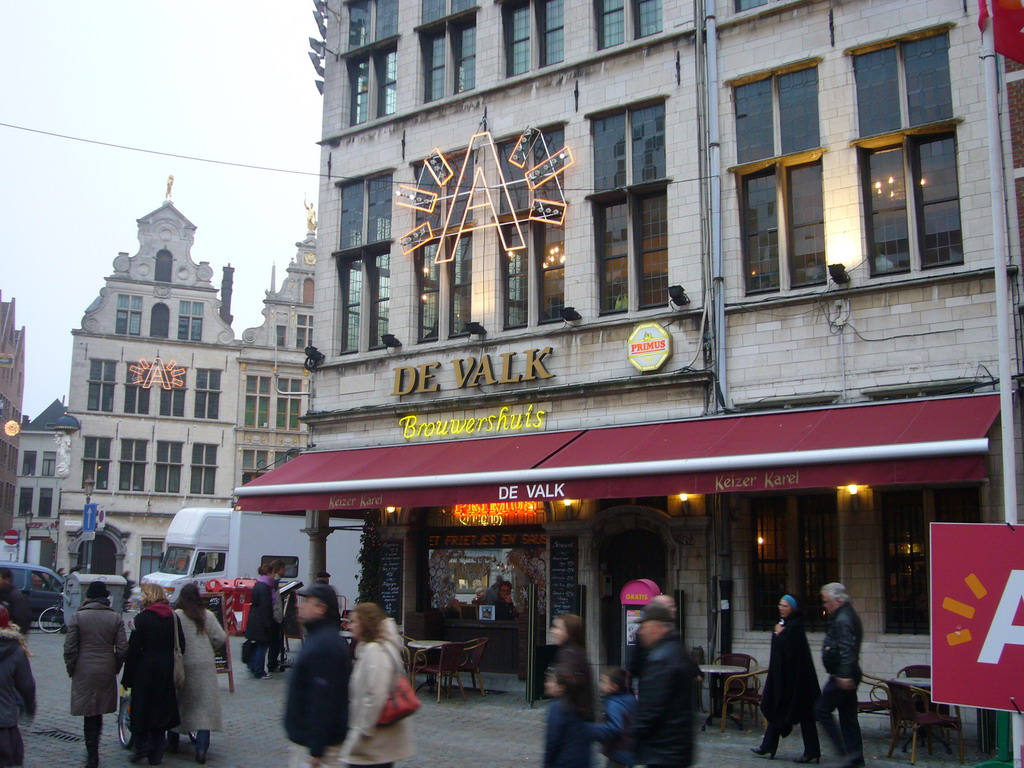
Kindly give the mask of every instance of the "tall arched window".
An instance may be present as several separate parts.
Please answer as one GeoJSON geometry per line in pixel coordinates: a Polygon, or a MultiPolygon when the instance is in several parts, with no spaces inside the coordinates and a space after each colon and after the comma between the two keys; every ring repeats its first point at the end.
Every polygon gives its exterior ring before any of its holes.
{"type": "Polygon", "coordinates": [[[152,308],[150,322],[150,336],[160,338],[169,338],[169,308],[164,303],[155,303],[152,308]]]}
{"type": "Polygon", "coordinates": [[[304,303],[313,304],[314,286],[314,280],[311,278],[306,278],[303,283],[302,302],[304,303]]]}
{"type": "Polygon", "coordinates": [[[156,258],[155,273],[154,280],[160,282],[171,282],[172,278],[173,256],[168,250],[162,250],[157,253],[156,258]]]}

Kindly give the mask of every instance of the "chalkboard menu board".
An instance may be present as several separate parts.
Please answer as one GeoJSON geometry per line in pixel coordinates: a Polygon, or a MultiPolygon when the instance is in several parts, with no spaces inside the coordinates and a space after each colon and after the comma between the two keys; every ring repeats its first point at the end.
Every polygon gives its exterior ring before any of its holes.
{"type": "Polygon", "coordinates": [[[550,576],[551,614],[552,618],[565,613],[578,613],[577,598],[577,539],[573,537],[550,537],[550,576]]]}
{"type": "Polygon", "coordinates": [[[380,570],[380,605],[384,613],[401,623],[402,581],[402,541],[384,541],[381,545],[380,570]]]}
{"type": "MultiPolygon", "coordinates": [[[[224,606],[222,593],[203,593],[202,599],[205,606],[216,618],[222,627],[224,626],[224,606]]],[[[228,642],[223,647],[214,651],[214,656],[217,669],[219,673],[226,673],[230,668],[230,663],[228,657],[228,642]]]]}

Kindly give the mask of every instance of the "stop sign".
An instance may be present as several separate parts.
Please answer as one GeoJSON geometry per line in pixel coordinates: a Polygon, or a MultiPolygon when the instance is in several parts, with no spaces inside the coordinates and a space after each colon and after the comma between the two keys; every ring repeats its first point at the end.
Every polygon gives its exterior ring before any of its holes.
{"type": "Polygon", "coordinates": [[[20,537],[20,532],[15,529],[9,529],[3,533],[3,538],[4,542],[9,545],[14,545],[18,544],[20,537]]]}

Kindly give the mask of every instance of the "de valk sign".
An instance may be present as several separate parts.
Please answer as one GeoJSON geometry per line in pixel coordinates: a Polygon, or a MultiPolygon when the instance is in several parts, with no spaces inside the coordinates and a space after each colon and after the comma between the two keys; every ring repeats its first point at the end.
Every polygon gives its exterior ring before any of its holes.
{"type": "Polygon", "coordinates": [[[988,709],[1016,711],[1014,704],[1024,709],[1024,543],[1024,529],[1003,524],[955,524],[933,523],[931,527],[931,599],[932,697],[934,701],[988,709]]]}

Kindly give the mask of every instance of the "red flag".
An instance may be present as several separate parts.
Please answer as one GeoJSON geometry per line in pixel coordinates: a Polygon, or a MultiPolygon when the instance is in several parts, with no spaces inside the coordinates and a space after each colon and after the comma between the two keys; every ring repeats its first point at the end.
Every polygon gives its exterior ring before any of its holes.
{"type": "MultiPolygon", "coordinates": [[[[993,0],[992,19],[996,52],[1020,63],[1024,63],[1024,11],[1021,0],[993,0]]],[[[979,24],[983,23],[984,17],[980,17],[979,24]]]]}
{"type": "Polygon", "coordinates": [[[987,26],[989,15],[987,4],[987,0],[978,0],[979,8],[979,12],[978,25],[980,30],[984,32],[987,26]]]}

